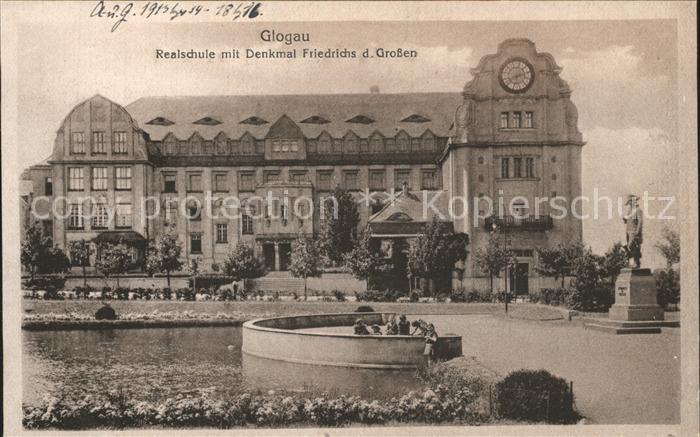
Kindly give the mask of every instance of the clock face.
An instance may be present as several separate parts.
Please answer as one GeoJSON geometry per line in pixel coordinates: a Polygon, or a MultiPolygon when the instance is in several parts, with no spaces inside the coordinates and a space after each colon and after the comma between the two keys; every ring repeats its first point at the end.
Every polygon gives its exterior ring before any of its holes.
{"type": "Polygon", "coordinates": [[[534,69],[526,60],[518,58],[514,58],[505,63],[501,69],[499,77],[501,84],[507,91],[517,93],[525,92],[532,85],[534,78],[534,69]]]}

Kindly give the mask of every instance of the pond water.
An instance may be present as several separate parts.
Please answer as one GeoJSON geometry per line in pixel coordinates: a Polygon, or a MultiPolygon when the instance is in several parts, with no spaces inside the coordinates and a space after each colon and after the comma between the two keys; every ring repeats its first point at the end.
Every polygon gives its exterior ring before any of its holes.
{"type": "Polygon", "coordinates": [[[111,390],[120,390],[132,397],[147,400],[163,399],[181,394],[208,394],[215,397],[225,397],[242,393],[276,391],[356,395],[371,399],[384,399],[420,386],[414,371],[387,371],[304,365],[261,359],[241,353],[242,336],[240,327],[215,327],[210,328],[188,328],[86,331],[23,332],[23,397],[26,404],[38,404],[45,395],[66,392],[73,394],[96,394],[111,390]]]}

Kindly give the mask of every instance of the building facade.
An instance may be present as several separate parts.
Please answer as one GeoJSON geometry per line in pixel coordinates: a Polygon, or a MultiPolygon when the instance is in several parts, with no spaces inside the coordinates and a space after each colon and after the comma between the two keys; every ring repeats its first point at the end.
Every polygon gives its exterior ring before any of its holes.
{"type": "Polygon", "coordinates": [[[381,230],[375,238],[389,238],[400,229],[420,229],[405,222],[423,223],[431,219],[435,212],[418,216],[418,207],[408,214],[386,214],[405,196],[422,200],[427,193],[440,198],[432,203],[442,220],[451,221],[455,230],[470,235],[468,260],[457,269],[454,280],[465,286],[481,286],[485,275],[475,267],[474,254],[496,232],[505,232],[504,240],[520,257],[514,291],[526,291],[534,279],[535,248],[581,238],[581,221],[570,217],[554,221],[548,209],[533,211],[532,204],[536,197],[553,195],[573,198],[581,193],[581,140],[570,90],[551,55],[537,52],[532,41],[510,39],[500,44],[496,54],[485,56],[472,72],[474,77],[461,93],[447,93],[256,96],[146,97],[124,106],[97,95],[73,107],[58,130],[51,157],[23,174],[22,208],[39,212],[41,217],[26,220],[39,220],[60,247],[69,248],[71,240],[122,241],[132,246],[134,261],[143,260],[145,244],[167,228],[173,228],[184,245],[183,257],[200,257],[205,267],[221,263],[230,248],[239,242],[253,246],[265,259],[269,270],[287,270],[294,237],[318,233],[324,215],[320,206],[337,185],[353,193],[358,201],[361,228],[368,223],[381,230]],[[511,200],[524,196],[528,205],[515,204],[530,217],[477,209],[481,218],[451,200],[454,196],[511,200]]]}

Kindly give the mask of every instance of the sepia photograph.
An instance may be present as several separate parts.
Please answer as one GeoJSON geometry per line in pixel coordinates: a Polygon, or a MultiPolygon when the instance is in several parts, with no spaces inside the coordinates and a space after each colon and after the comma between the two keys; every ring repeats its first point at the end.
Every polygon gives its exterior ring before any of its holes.
{"type": "Polygon", "coordinates": [[[551,435],[698,435],[698,311],[696,10],[693,3],[383,2],[349,2],[101,1],[77,2],[2,2],[2,120],[3,282],[4,424],[8,435],[69,431],[283,435],[431,435],[547,433],[551,435]]]}

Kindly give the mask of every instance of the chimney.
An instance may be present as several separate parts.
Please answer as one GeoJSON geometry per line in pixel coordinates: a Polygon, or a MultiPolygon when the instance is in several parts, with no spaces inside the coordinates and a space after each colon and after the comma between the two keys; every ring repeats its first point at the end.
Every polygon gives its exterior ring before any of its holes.
{"type": "Polygon", "coordinates": [[[408,193],[408,182],[404,181],[402,184],[402,191],[403,195],[407,195],[408,193]]]}

